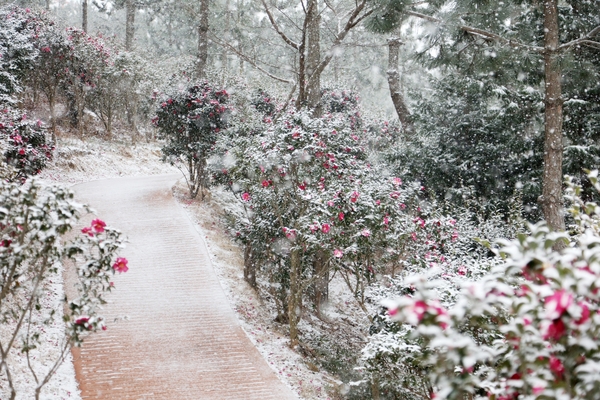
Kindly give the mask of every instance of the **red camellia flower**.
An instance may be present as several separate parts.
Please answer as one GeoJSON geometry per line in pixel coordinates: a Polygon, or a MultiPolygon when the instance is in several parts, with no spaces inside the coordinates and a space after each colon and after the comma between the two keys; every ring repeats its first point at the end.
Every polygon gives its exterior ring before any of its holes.
{"type": "Polygon", "coordinates": [[[265,188],[269,187],[271,185],[271,181],[267,180],[263,180],[262,182],[262,186],[265,188]]]}
{"type": "Polygon", "coordinates": [[[357,202],[358,198],[361,195],[356,191],[355,191],[351,194],[350,201],[353,203],[357,202]]]}
{"type": "Polygon", "coordinates": [[[330,230],[330,225],[326,223],[321,226],[321,229],[323,233],[328,233],[330,230]]]}
{"type": "Polygon", "coordinates": [[[123,273],[128,271],[128,260],[122,257],[118,257],[113,265],[113,268],[116,272],[123,273]]]}
{"type": "Polygon", "coordinates": [[[553,356],[550,357],[549,365],[550,369],[557,377],[561,378],[564,372],[564,366],[561,361],[561,360],[553,356]]]}
{"type": "Polygon", "coordinates": [[[562,289],[557,291],[552,295],[545,298],[545,304],[546,314],[548,318],[553,320],[561,317],[565,313],[567,309],[573,302],[573,295],[562,289]]]}
{"type": "Polygon", "coordinates": [[[100,233],[104,232],[106,225],[107,224],[103,221],[99,219],[96,219],[91,222],[91,226],[94,231],[98,233],[100,233]]]}
{"type": "MultiPolygon", "coordinates": [[[[85,324],[88,323],[88,322],[90,318],[87,316],[80,316],[80,317],[76,319],[75,324],[76,325],[84,326],[85,328],[85,324]]],[[[91,326],[88,328],[91,329],[91,326]]]]}
{"type": "Polygon", "coordinates": [[[338,215],[338,219],[341,221],[344,220],[345,214],[342,212],[341,211],[338,215]]]}
{"type": "Polygon", "coordinates": [[[90,236],[90,237],[94,236],[94,232],[93,232],[91,227],[85,227],[80,231],[84,234],[86,234],[90,236]]]}
{"type": "Polygon", "coordinates": [[[557,319],[552,321],[548,327],[544,336],[545,340],[551,339],[557,341],[561,339],[565,335],[566,331],[566,327],[564,323],[561,319],[557,319]]]}

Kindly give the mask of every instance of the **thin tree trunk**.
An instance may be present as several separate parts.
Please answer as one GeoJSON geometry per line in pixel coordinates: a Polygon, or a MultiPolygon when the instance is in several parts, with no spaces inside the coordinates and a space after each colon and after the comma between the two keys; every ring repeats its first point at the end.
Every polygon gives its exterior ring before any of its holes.
{"type": "Polygon", "coordinates": [[[315,256],[313,263],[313,272],[316,277],[313,287],[314,295],[314,303],[318,316],[322,318],[322,307],[327,302],[328,298],[329,270],[324,251],[320,249],[315,256]]]}
{"type": "Polygon", "coordinates": [[[318,0],[309,0],[313,4],[308,6],[308,12],[306,16],[308,20],[307,27],[306,72],[307,86],[306,91],[307,103],[307,107],[312,110],[315,117],[322,116],[320,74],[317,70],[321,60],[320,49],[320,25],[321,19],[318,8],[318,0]]]}
{"type": "Polygon", "coordinates": [[[387,76],[392,101],[402,126],[403,131],[407,134],[412,134],[414,131],[414,127],[411,118],[410,112],[404,100],[400,82],[400,74],[398,70],[399,54],[400,46],[404,43],[398,38],[390,38],[388,41],[389,56],[387,76]]]}
{"type": "Polygon", "coordinates": [[[85,32],[89,31],[88,30],[88,0],[82,0],[82,30],[85,32]]]}
{"type": "Polygon", "coordinates": [[[295,249],[291,251],[290,258],[290,286],[288,300],[288,321],[289,325],[290,347],[293,348],[299,344],[299,335],[298,326],[301,316],[302,297],[301,282],[301,253],[300,249],[295,249]]]}
{"type": "Polygon", "coordinates": [[[126,0],[126,30],[125,47],[126,51],[131,51],[133,47],[134,34],[135,28],[134,30],[135,14],[136,9],[134,0],[126,0]]]}
{"type": "Polygon", "coordinates": [[[544,50],[545,96],[545,129],[544,166],[542,186],[542,195],[539,200],[545,220],[550,228],[555,231],[565,230],[562,195],[562,165],[563,151],[562,134],[563,114],[561,92],[561,70],[557,49],[559,45],[558,0],[545,0],[543,4],[544,10],[544,50]]]}
{"type": "Polygon", "coordinates": [[[198,28],[198,56],[196,68],[196,74],[197,78],[204,78],[206,74],[206,68],[208,56],[208,41],[209,19],[209,0],[200,0],[200,14],[198,28]]]}
{"type": "MultiPolygon", "coordinates": [[[[225,21],[225,32],[230,32],[230,21],[231,17],[230,6],[230,0],[227,0],[225,6],[226,10],[225,21]]],[[[221,57],[221,68],[226,71],[228,68],[228,53],[227,49],[224,45],[222,48],[221,57]]]]}

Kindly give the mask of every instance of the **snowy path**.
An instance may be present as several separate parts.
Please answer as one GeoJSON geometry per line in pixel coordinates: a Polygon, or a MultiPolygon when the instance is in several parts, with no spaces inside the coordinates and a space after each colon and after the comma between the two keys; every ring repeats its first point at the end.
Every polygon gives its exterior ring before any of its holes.
{"type": "Polygon", "coordinates": [[[204,243],[193,225],[172,197],[170,188],[181,175],[158,176],[102,180],[75,186],[76,198],[91,205],[108,224],[123,230],[130,243],[122,253],[129,261],[130,272],[115,277],[116,290],[110,295],[110,303],[103,310],[108,322],[108,330],[91,336],[85,342],[79,354],[75,354],[75,365],[83,399],[295,399],[294,395],[277,377],[245,335],[227,301],[211,265],[204,243]],[[112,322],[114,317],[127,316],[126,321],[112,322]]]}

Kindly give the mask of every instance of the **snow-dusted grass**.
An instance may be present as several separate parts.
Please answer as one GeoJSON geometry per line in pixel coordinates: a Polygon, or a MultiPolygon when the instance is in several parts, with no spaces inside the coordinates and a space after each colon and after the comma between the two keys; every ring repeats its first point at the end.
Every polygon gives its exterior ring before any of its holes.
{"type": "Polygon", "coordinates": [[[71,137],[60,139],[57,149],[57,156],[47,169],[43,170],[39,177],[45,180],[69,184],[75,184],[92,180],[125,176],[138,176],[160,174],[179,171],[177,169],[160,161],[161,152],[159,143],[153,142],[149,143],[143,142],[134,143],[114,141],[109,142],[93,137],[83,140],[71,137]]]}

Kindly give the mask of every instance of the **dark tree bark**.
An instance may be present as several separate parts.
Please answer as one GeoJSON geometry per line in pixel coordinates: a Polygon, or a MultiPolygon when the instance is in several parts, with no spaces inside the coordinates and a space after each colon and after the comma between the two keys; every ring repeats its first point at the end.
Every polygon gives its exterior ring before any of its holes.
{"type": "Polygon", "coordinates": [[[85,32],[89,31],[88,30],[88,0],[82,0],[82,30],[85,32]]]}
{"type": "Polygon", "coordinates": [[[399,54],[400,46],[404,43],[398,38],[390,38],[388,41],[389,57],[387,75],[391,98],[404,132],[409,135],[414,132],[414,127],[411,118],[410,112],[407,108],[401,88],[400,79],[400,74],[398,70],[399,54]]]}
{"type": "Polygon", "coordinates": [[[563,152],[562,133],[563,115],[561,85],[561,68],[559,62],[559,54],[558,49],[559,45],[558,0],[545,0],[543,4],[544,12],[544,62],[545,84],[545,133],[544,156],[544,166],[542,186],[542,195],[539,200],[542,207],[544,218],[551,229],[555,231],[565,230],[562,195],[562,164],[563,152]]]}
{"type": "Polygon", "coordinates": [[[313,263],[313,272],[316,278],[313,286],[314,298],[314,303],[318,316],[322,318],[322,307],[327,302],[328,298],[329,272],[329,266],[326,260],[324,251],[320,248],[315,256],[313,263]]]}
{"type": "Polygon", "coordinates": [[[196,77],[201,78],[205,77],[208,54],[208,41],[209,19],[209,0],[200,0],[200,12],[199,23],[197,28],[198,36],[198,55],[196,67],[196,77]]]}
{"type": "Polygon", "coordinates": [[[308,81],[306,83],[306,104],[308,108],[312,110],[315,117],[320,117],[322,114],[321,95],[320,74],[318,68],[321,61],[320,46],[320,26],[321,18],[319,13],[317,0],[309,0],[308,12],[306,17],[308,21],[307,26],[306,68],[305,76],[308,81]]]}
{"type": "Polygon", "coordinates": [[[125,47],[126,51],[131,51],[133,48],[133,44],[135,28],[134,29],[135,17],[136,6],[134,0],[126,0],[126,22],[125,47]]]}

